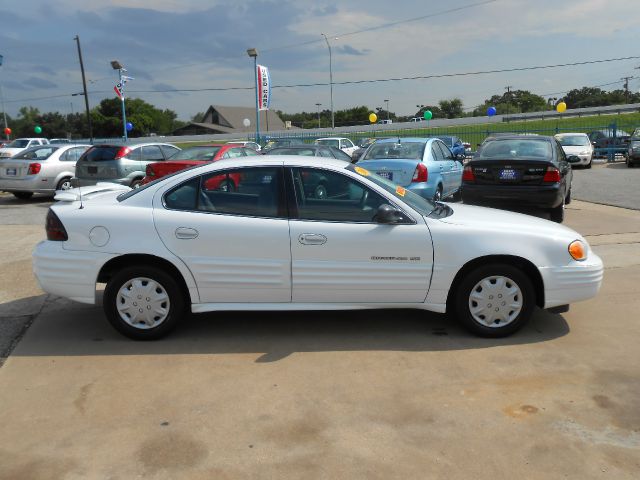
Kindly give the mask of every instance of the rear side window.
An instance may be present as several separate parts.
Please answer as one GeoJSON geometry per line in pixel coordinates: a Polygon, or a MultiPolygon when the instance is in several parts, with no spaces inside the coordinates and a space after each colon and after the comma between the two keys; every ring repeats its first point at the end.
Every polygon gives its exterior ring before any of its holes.
{"type": "Polygon", "coordinates": [[[170,190],[164,197],[165,206],[170,209],[205,212],[212,213],[274,218],[285,218],[287,214],[284,205],[282,186],[282,167],[250,167],[211,173],[197,177],[170,190]]]}
{"type": "Polygon", "coordinates": [[[15,159],[36,160],[45,160],[50,157],[53,153],[53,152],[59,148],[57,147],[42,146],[44,147],[33,147],[23,152],[19,153],[14,157],[15,159]]]}
{"type": "Polygon", "coordinates": [[[163,156],[162,152],[158,146],[144,146],[139,149],[141,152],[141,156],[143,161],[160,161],[164,160],[164,156],[163,156]]]}
{"type": "Polygon", "coordinates": [[[175,154],[177,152],[181,150],[176,147],[175,147],[168,145],[160,145],[160,149],[161,149],[166,159],[167,158],[168,158],[175,154]]]}

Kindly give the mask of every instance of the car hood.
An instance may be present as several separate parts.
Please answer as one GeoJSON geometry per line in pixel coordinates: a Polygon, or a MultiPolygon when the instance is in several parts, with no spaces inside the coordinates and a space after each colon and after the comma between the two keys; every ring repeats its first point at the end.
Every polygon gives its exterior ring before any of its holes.
{"type": "Polygon", "coordinates": [[[565,226],[554,222],[529,215],[491,208],[460,204],[449,204],[453,211],[452,215],[440,219],[441,222],[469,227],[475,230],[490,232],[494,232],[502,237],[509,232],[516,231],[546,237],[564,238],[571,240],[579,239],[584,240],[580,234],[565,226]]]}
{"type": "Polygon", "coordinates": [[[591,146],[587,145],[583,145],[585,146],[564,146],[562,147],[566,155],[574,155],[584,151],[589,151],[591,146]]]}

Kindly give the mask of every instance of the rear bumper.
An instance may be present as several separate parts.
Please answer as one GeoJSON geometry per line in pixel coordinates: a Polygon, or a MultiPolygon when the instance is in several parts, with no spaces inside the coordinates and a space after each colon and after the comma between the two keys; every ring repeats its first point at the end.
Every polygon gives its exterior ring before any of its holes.
{"type": "Polygon", "coordinates": [[[71,299],[82,303],[95,304],[95,294],[97,277],[101,267],[115,255],[95,252],[72,251],[63,249],[63,242],[41,241],[34,249],[32,255],[33,272],[41,288],[46,292],[71,299]]]}
{"type": "Polygon", "coordinates": [[[560,184],[544,185],[529,185],[525,186],[515,185],[482,185],[463,183],[461,189],[463,203],[475,204],[492,205],[508,204],[515,206],[532,206],[544,208],[553,208],[562,204],[564,193],[560,187],[560,184]]]}
{"type": "Polygon", "coordinates": [[[46,185],[42,185],[46,182],[49,183],[46,178],[43,182],[42,176],[32,175],[25,178],[8,178],[6,177],[0,178],[0,191],[13,192],[23,192],[46,193],[54,194],[56,188],[46,185]]]}
{"type": "Polygon", "coordinates": [[[539,267],[545,289],[545,309],[561,306],[592,298],[598,293],[602,282],[604,269],[602,260],[592,251],[584,262],[573,262],[568,265],[560,267],[539,267]]]}

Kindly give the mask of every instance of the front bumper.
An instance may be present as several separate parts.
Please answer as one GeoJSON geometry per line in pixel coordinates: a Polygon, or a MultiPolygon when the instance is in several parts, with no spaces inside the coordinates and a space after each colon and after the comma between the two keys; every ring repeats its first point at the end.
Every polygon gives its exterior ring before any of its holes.
{"type": "Polygon", "coordinates": [[[470,204],[493,205],[509,205],[515,207],[520,207],[525,206],[547,208],[554,208],[562,204],[564,194],[560,188],[560,184],[544,185],[505,185],[477,184],[463,183],[461,192],[463,202],[470,204]]]}
{"type": "Polygon", "coordinates": [[[96,283],[99,271],[105,263],[116,255],[94,252],[64,250],[63,242],[53,241],[42,241],[35,246],[32,255],[33,272],[41,288],[46,292],[71,299],[78,302],[90,304],[95,304],[96,283]]]}
{"type": "Polygon", "coordinates": [[[599,292],[603,278],[604,268],[602,260],[591,250],[586,261],[580,262],[574,261],[565,266],[557,267],[543,267],[539,268],[543,281],[545,292],[545,301],[544,308],[550,308],[565,305],[592,298],[599,292]]]}

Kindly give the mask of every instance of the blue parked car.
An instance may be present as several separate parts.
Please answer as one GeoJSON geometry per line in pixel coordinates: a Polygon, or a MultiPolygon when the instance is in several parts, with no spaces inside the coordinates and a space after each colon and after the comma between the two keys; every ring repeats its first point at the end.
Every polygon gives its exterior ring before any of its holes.
{"type": "Polygon", "coordinates": [[[377,141],[369,147],[357,164],[396,184],[404,187],[425,198],[438,201],[448,197],[453,197],[456,201],[460,196],[463,167],[461,160],[456,159],[449,148],[439,138],[390,138],[377,141]]]}

